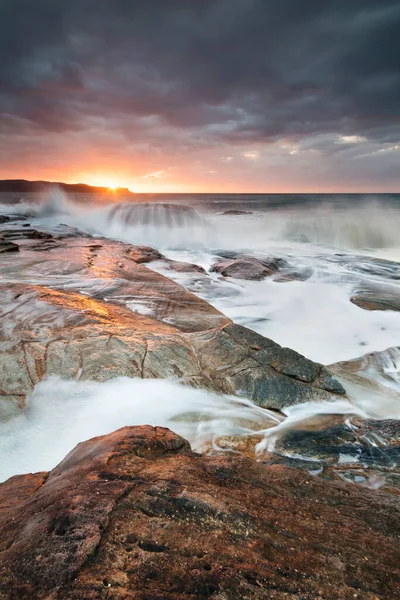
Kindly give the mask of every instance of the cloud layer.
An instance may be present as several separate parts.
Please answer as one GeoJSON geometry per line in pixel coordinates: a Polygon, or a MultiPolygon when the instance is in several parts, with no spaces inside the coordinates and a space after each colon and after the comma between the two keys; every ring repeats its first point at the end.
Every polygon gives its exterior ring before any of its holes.
{"type": "Polygon", "coordinates": [[[285,179],[300,185],[303,180],[328,189],[345,181],[350,188],[398,188],[398,147],[400,140],[400,3],[396,0],[192,0],[71,0],[62,4],[51,0],[3,0],[0,5],[0,175],[13,177],[16,172],[59,173],[67,177],[112,175],[134,182],[138,178],[150,185],[176,186],[178,182],[194,182],[198,189],[230,187],[230,191],[248,186],[267,191],[285,179]]]}

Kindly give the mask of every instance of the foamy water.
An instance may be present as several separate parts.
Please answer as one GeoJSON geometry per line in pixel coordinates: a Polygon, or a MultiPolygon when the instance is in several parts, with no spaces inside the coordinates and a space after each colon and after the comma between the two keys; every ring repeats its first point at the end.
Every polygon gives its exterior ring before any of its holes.
{"type": "Polygon", "coordinates": [[[79,442],[95,436],[106,434],[126,425],[148,425],[168,427],[188,440],[196,451],[217,447],[216,441],[223,436],[262,436],[265,441],[259,444],[260,455],[274,443],[282,432],[316,414],[343,414],[367,416],[364,410],[344,400],[333,403],[307,404],[285,409],[284,413],[289,415],[287,422],[275,412],[257,407],[250,401],[194,389],[172,381],[119,378],[102,383],[94,382],[64,381],[54,376],[38,384],[28,399],[28,406],[24,414],[0,425],[0,455],[6,459],[0,461],[0,481],[18,473],[32,472],[51,469],[79,442]]]}
{"type": "MultiPolygon", "coordinates": [[[[306,281],[278,282],[268,278],[263,281],[243,281],[222,278],[212,272],[206,275],[179,273],[169,270],[164,262],[149,263],[148,267],[167,275],[206,299],[236,322],[247,326],[285,346],[295,349],[313,360],[327,364],[350,359],[372,352],[400,345],[400,313],[393,311],[365,311],[350,302],[355,286],[384,285],[397,294],[400,279],[390,278],[371,259],[378,257],[393,261],[400,259],[400,210],[393,206],[383,206],[377,199],[354,206],[289,207],[240,216],[224,215],[202,210],[202,218],[177,222],[168,218],[155,224],[145,218],[122,218],[112,205],[74,202],[57,190],[41,203],[23,201],[17,205],[0,205],[0,214],[26,214],[32,226],[51,230],[64,223],[96,236],[103,236],[128,243],[152,245],[171,259],[199,264],[208,271],[222,251],[229,250],[255,255],[284,257],[296,270],[307,269],[311,275],[306,281]]],[[[250,401],[217,395],[184,387],[175,382],[117,379],[103,383],[51,380],[39,383],[29,400],[29,407],[25,414],[1,425],[0,463],[0,480],[16,473],[52,468],[77,443],[92,436],[104,434],[126,425],[152,424],[170,427],[188,439],[196,450],[212,447],[220,436],[260,436],[259,453],[271,449],[281,433],[313,415],[332,413],[378,418],[400,418],[400,362],[393,361],[386,366],[388,373],[369,371],[371,380],[380,384],[379,391],[369,390],[354,383],[344,382],[350,398],[337,403],[309,404],[284,409],[284,419],[253,405],[250,401]]],[[[80,288],[90,295],[93,283],[81,280],[80,288]]],[[[47,271],[44,254],[43,277],[47,271]]]]}

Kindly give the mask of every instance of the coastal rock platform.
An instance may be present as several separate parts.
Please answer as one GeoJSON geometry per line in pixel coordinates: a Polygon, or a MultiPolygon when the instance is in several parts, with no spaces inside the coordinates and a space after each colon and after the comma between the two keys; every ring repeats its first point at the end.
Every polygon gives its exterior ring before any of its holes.
{"type": "Polygon", "coordinates": [[[259,599],[294,600],[395,600],[400,579],[400,514],[398,497],[340,482],[322,481],[298,470],[280,465],[266,466],[246,458],[230,455],[207,457],[193,453],[185,440],[167,429],[146,426],[123,428],[111,434],[81,443],[51,472],[17,476],[0,485],[0,599],[86,600],[103,599],[168,600],[210,598],[217,600],[259,599]]]}

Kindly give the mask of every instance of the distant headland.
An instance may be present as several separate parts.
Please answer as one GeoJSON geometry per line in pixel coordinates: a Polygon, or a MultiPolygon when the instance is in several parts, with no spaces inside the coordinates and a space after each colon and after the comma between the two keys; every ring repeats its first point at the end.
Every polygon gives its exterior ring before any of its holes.
{"type": "MultiPolygon", "coordinates": [[[[50,188],[56,186],[69,193],[94,193],[105,194],[111,192],[109,187],[91,186],[87,184],[80,183],[74,184],[69,184],[61,182],[37,181],[31,181],[20,179],[11,179],[9,180],[0,180],[0,192],[27,193],[31,193],[44,192],[50,188]]],[[[118,187],[112,190],[118,194],[131,194],[132,192],[127,188],[118,187]]]]}

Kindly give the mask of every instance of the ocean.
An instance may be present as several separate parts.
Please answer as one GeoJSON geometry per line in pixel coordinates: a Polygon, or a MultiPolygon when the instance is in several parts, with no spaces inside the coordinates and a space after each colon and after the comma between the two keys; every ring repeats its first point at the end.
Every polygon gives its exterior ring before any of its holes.
{"type": "MultiPolygon", "coordinates": [[[[350,382],[347,388],[349,398],[333,403],[307,404],[284,408],[279,415],[256,406],[251,401],[180,386],[179,382],[120,378],[101,383],[74,379],[62,381],[54,377],[37,384],[29,399],[27,412],[0,424],[0,453],[9,458],[0,461],[0,480],[16,473],[52,468],[77,442],[124,426],[140,424],[165,425],[185,436],[196,450],[222,449],[217,440],[224,436],[254,436],[254,431],[264,439],[258,443],[259,455],[273,444],[282,429],[316,416],[337,414],[376,419],[400,419],[400,194],[371,195],[237,194],[134,195],[128,196],[67,196],[57,188],[45,196],[0,194],[0,215],[23,215],[32,228],[53,232],[66,225],[91,236],[157,248],[166,258],[197,264],[205,269],[208,277],[199,277],[198,273],[170,271],[164,261],[154,261],[145,266],[174,280],[211,304],[235,322],[253,330],[324,365],[338,364],[372,354],[364,375],[379,386],[371,391],[350,382]],[[238,255],[257,258],[270,257],[284,261],[297,276],[252,280],[223,277],[210,269],[222,257],[231,258],[238,255]],[[352,300],[366,296],[379,304],[378,310],[367,310],[352,300]],[[171,210],[169,204],[190,207],[181,213],[171,210]],[[255,425],[250,428],[242,425],[243,417],[255,425]],[[186,413],[201,415],[195,419],[184,419],[186,413]],[[386,302],[390,309],[382,310],[382,302],[386,302]]],[[[18,273],[2,269],[0,283],[4,285],[18,280],[18,273]]],[[[129,309],[147,315],[150,307],[130,301],[129,309]]],[[[72,285],[70,275],[60,278],[57,286],[72,285]]],[[[46,283],[46,256],[43,252],[42,278],[46,283]]],[[[21,222],[13,221],[6,227],[21,227],[21,222]]],[[[83,292],[90,295],[90,288],[82,281],[83,292]]]]}

